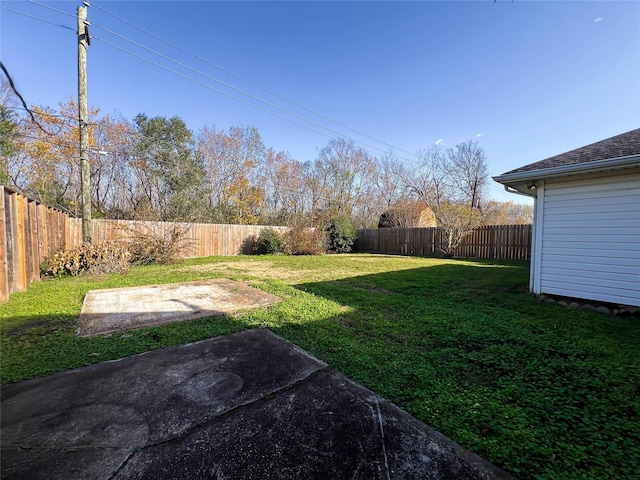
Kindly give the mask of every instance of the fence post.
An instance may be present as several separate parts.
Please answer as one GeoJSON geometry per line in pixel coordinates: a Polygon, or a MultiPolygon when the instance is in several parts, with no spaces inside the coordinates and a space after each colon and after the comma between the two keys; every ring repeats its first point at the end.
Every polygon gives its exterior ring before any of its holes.
{"type": "Polygon", "coordinates": [[[29,216],[30,238],[31,249],[32,275],[31,282],[36,281],[40,279],[40,263],[38,239],[37,205],[36,200],[29,200],[28,204],[29,208],[29,216]]]}
{"type": "Polygon", "coordinates": [[[9,287],[7,263],[7,255],[8,247],[6,231],[7,225],[7,218],[5,210],[5,191],[4,186],[0,185],[0,303],[4,303],[8,300],[9,292],[9,287]]]}
{"type": "Polygon", "coordinates": [[[25,197],[21,197],[21,208],[23,222],[22,249],[24,253],[23,259],[24,263],[23,264],[25,289],[33,280],[35,273],[34,274],[33,254],[31,232],[31,227],[29,199],[25,197]]]}
{"type": "Polygon", "coordinates": [[[14,238],[14,279],[16,290],[21,291],[25,290],[27,286],[26,258],[25,243],[25,226],[24,203],[24,197],[14,194],[13,209],[16,219],[16,226],[14,238]]]}

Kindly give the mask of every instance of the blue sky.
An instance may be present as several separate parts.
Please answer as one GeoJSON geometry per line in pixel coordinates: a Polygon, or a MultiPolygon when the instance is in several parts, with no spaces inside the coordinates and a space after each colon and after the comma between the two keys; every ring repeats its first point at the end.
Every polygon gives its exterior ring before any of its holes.
{"type": "MultiPolygon", "coordinates": [[[[181,117],[194,132],[205,125],[227,128],[234,125],[257,126],[267,146],[288,151],[301,161],[313,160],[329,138],[252,107],[162,69],[104,43],[104,39],[221,90],[334,137],[340,134],[368,144],[367,149],[376,155],[393,145],[401,158],[438,142],[445,148],[473,138],[486,151],[492,176],[640,126],[640,1],[568,1],[331,2],[95,1],[88,10],[93,40],[88,52],[88,92],[90,105],[131,119],[138,113],[181,117]],[[268,106],[155,55],[108,32],[105,28],[314,122],[329,127],[334,133],[268,106]],[[342,124],[331,123],[158,40],[106,13],[104,9],[263,87],[342,124]]],[[[1,6],[47,20],[55,26],[0,9],[0,56],[27,102],[52,107],[77,95],[76,7],[82,2],[39,2],[66,14],[26,1],[3,1],[1,6]]],[[[490,191],[495,199],[522,202],[527,199],[502,192],[502,186],[493,184],[490,191]]]]}

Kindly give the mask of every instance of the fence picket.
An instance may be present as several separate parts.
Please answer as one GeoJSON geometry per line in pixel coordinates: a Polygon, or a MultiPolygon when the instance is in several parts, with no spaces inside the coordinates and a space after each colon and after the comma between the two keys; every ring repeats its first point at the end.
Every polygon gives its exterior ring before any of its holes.
{"type": "MultiPolygon", "coordinates": [[[[8,300],[9,292],[8,265],[7,267],[7,248],[0,249],[0,303],[4,303],[8,300]]],[[[5,210],[5,191],[4,186],[0,185],[0,245],[7,245],[7,239],[6,235],[7,225],[7,216],[5,210]]]]}

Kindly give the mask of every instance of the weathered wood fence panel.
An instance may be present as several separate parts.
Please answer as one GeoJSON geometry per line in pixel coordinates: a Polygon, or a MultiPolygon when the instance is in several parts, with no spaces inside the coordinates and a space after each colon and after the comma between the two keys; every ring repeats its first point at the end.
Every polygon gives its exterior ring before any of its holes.
{"type": "MultiPolygon", "coordinates": [[[[530,260],[532,235],[532,225],[497,225],[480,227],[464,238],[462,242],[454,251],[453,257],[502,259],[511,260],[530,260]]],[[[361,229],[357,231],[356,251],[362,252],[428,256],[435,256],[441,252],[444,241],[442,230],[436,227],[430,228],[407,228],[361,229]]]]}
{"type": "MultiPolygon", "coordinates": [[[[232,225],[189,223],[180,223],[122,220],[94,220],[92,222],[92,241],[95,243],[114,240],[124,240],[137,236],[149,236],[162,237],[168,235],[174,230],[183,233],[184,243],[186,247],[183,252],[185,257],[230,256],[245,253],[250,253],[254,240],[262,230],[269,227],[260,225],[232,225]]],[[[76,233],[78,240],[78,245],[81,241],[81,228],[76,233]]],[[[286,230],[286,227],[270,227],[282,231],[286,230]]]]}

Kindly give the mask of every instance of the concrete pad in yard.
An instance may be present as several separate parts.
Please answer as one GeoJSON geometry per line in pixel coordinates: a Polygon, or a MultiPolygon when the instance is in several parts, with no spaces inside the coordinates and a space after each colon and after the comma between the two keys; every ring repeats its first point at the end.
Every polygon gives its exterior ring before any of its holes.
{"type": "Polygon", "coordinates": [[[79,321],[78,336],[88,336],[112,333],[123,330],[157,325],[166,323],[231,313],[241,310],[269,305],[280,301],[280,298],[239,282],[226,279],[212,279],[200,281],[160,285],[96,290],[89,291],[85,297],[79,321]]]}
{"type": "Polygon", "coordinates": [[[6,479],[224,479],[457,479],[507,479],[511,476],[466,450],[372,392],[355,383],[266,329],[255,329],[186,345],[168,348],[3,387],[1,394],[1,478],[6,479]]]}

